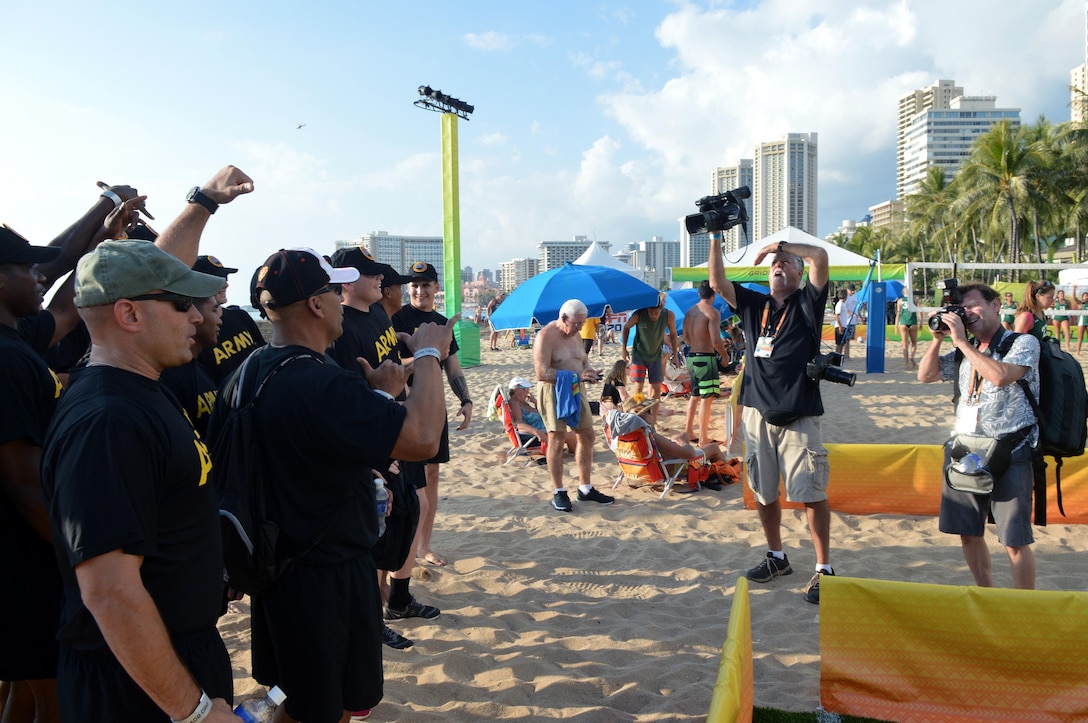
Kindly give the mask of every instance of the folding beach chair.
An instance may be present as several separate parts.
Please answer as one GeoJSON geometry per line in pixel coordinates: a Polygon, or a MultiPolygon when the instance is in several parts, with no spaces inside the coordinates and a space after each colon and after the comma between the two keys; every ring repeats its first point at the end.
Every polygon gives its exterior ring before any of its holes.
{"type": "Polygon", "coordinates": [[[614,490],[624,478],[633,487],[662,485],[663,489],[659,499],[663,499],[677,482],[691,485],[693,489],[701,489],[700,476],[704,481],[710,470],[702,457],[694,459],[664,459],[654,440],[651,427],[637,414],[611,409],[605,415],[604,432],[606,443],[616,456],[620,467],[620,472],[612,486],[614,490]]]}
{"type": "Polygon", "coordinates": [[[493,392],[492,397],[493,418],[502,420],[505,433],[511,443],[512,447],[507,453],[505,464],[509,463],[519,456],[527,457],[524,467],[535,461],[541,464],[546,454],[546,440],[541,440],[538,446],[536,438],[519,433],[513,419],[508,400],[506,398],[507,391],[502,385],[498,385],[493,392]]]}

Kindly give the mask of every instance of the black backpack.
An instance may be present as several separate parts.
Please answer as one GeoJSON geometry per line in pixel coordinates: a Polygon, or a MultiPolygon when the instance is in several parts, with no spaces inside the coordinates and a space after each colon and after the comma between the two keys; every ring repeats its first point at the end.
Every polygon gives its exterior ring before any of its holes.
{"type": "MultiPolygon", "coordinates": [[[[1056,463],[1056,500],[1060,513],[1065,517],[1060,486],[1060,474],[1064,458],[1083,455],[1088,437],[1088,391],[1080,364],[1072,355],[1062,350],[1058,340],[1048,337],[1039,341],[1040,351],[1038,369],[1040,388],[1039,401],[1032,395],[1026,379],[1020,378],[1018,382],[1034,412],[1039,426],[1039,446],[1037,451],[1040,456],[1052,456],[1056,463]]],[[[1036,524],[1046,524],[1045,479],[1043,475],[1043,487],[1035,486],[1036,503],[1035,516],[1036,524]]],[[[1004,359],[1019,333],[1006,332],[996,350],[1004,359]]],[[[958,372],[963,353],[956,351],[956,394],[958,398],[958,372]]]]}
{"type": "Polygon", "coordinates": [[[265,347],[251,354],[225,384],[217,398],[216,425],[208,431],[212,462],[211,481],[219,497],[221,532],[227,584],[236,590],[249,594],[265,592],[296,561],[305,555],[324,537],[324,532],[300,554],[285,556],[278,551],[279,529],[276,523],[267,519],[267,502],[263,474],[263,456],[260,441],[254,433],[255,407],[267,385],[287,365],[304,358],[321,363],[323,359],[315,353],[302,351],[284,358],[259,381],[254,371],[265,347]]]}

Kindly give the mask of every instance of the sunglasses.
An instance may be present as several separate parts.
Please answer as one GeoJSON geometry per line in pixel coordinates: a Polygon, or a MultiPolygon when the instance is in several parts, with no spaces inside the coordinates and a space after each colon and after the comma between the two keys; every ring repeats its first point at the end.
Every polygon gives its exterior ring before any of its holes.
{"type": "Polygon", "coordinates": [[[177,311],[183,313],[187,312],[192,308],[194,301],[193,297],[178,294],[170,292],[160,292],[128,297],[128,300],[132,301],[153,300],[171,302],[177,311]]]}
{"type": "Polygon", "coordinates": [[[336,283],[338,284],[331,284],[316,291],[312,296],[319,296],[326,293],[331,292],[338,296],[342,296],[342,284],[336,283]]]}

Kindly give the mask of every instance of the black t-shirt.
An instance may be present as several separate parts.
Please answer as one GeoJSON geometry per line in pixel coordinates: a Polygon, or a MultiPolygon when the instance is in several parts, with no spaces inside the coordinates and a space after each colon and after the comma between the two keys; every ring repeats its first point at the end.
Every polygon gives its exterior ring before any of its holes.
{"type": "Polygon", "coordinates": [[[769,295],[749,290],[734,282],[736,298],[745,331],[746,356],[744,377],[738,399],[740,404],[756,408],[762,412],[773,411],[786,412],[803,416],[820,416],[824,411],[818,383],[807,378],[806,366],[819,350],[814,323],[821,323],[828,294],[828,285],[818,292],[808,283],[789,297],[780,309],[774,310],[769,295]],[[768,358],[756,358],[755,353],[758,338],[764,335],[763,313],[766,307],[768,311],[767,326],[772,334],[777,329],[772,355],[768,358]],[[799,304],[808,304],[813,322],[809,322],[799,304]]]}
{"type": "MultiPolygon", "coordinates": [[[[377,521],[372,468],[386,469],[406,416],[404,407],[375,393],[361,375],[347,371],[328,360],[321,363],[304,358],[285,365],[264,390],[255,410],[254,433],[261,442],[269,494],[268,517],[279,525],[285,556],[303,551],[324,531],[322,541],[306,555],[307,564],[334,564],[350,560],[371,549],[377,539],[377,521]]],[[[301,346],[267,347],[256,354],[256,369],[245,371],[263,378],[280,360],[302,350],[301,346]]],[[[224,407],[221,403],[213,414],[209,434],[215,436],[224,407]]]]}
{"type": "Polygon", "coordinates": [[[237,306],[230,306],[223,309],[222,324],[219,331],[217,345],[204,350],[196,359],[203,365],[218,387],[252,352],[266,343],[257,324],[249,313],[237,306]]]}
{"type": "Polygon", "coordinates": [[[90,348],[91,342],[89,333],[84,322],[80,320],[72,330],[58,342],[47,350],[44,354],[44,358],[49,367],[58,373],[66,373],[84,358],[90,348]]]}
{"type": "Polygon", "coordinates": [[[614,405],[619,406],[621,403],[621,396],[617,388],[625,386],[623,382],[619,380],[608,382],[604,382],[601,393],[601,401],[611,400],[614,405]]]}
{"type": "Polygon", "coordinates": [[[189,420],[202,439],[206,437],[208,423],[217,398],[217,385],[203,365],[194,360],[185,365],[164,370],[160,377],[160,382],[169,389],[180,403],[189,420]]]}
{"type": "Polygon", "coordinates": [[[343,306],[343,334],[327,349],[327,354],[346,370],[353,371],[362,369],[356,360],[359,356],[365,358],[372,367],[376,368],[387,358],[400,365],[400,348],[395,329],[383,306],[378,302],[371,306],[369,311],[365,312],[348,306],[343,306]]]}
{"type": "Polygon", "coordinates": [[[217,507],[208,478],[211,457],[173,398],[158,381],[110,366],[88,366],[64,394],[47,434],[42,463],[42,485],[48,503],[53,536],[65,588],[65,600],[58,640],[73,649],[106,651],[107,646],[92,616],[82,603],[74,568],[81,563],[116,549],[143,557],[140,575],[172,638],[215,627],[220,612],[223,588],[223,567],[217,507]]]}
{"type": "MultiPolygon", "coordinates": [[[[438,324],[446,324],[449,319],[438,312],[433,310],[429,312],[422,311],[410,305],[405,305],[393,315],[392,322],[396,331],[412,334],[424,323],[432,322],[438,324]]],[[[449,353],[451,355],[458,353],[459,347],[455,338],[451,338],[449,353]]],[[[412,379],[410,377],[407,385],[411,386],[412,379]]],[[[443,369],[446,364],[443,360],[443,369]]]]}

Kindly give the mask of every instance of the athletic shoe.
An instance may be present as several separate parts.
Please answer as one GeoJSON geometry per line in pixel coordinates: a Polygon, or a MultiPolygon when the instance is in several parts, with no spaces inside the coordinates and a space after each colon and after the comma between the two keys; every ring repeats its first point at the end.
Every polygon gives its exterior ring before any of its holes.
{"type": "Polygon", "coordinates": [[[834,571],[830,572],[819,570],[812,578],[809,582],[805,591],[805,600],[810,603],[819,605],[820,601],[820,577],[823,575],[834,575],[834,571]]]}
{"type": "Polygon", "coordinates": [[[368,709],[352,712],[350,719],[352,721],[363,721],[369,719],[372,711],[368,709]]]}
{"type": "Polygon", "coordinates": [[[393,620],[410,618],[415,617],[426,619],[434,619],[440,616],[440,610],[436,607],[419,603],[414,597],[410,596],[409,604],[404,609],[395,609],[386,605],[383,612],[385,620],[393,620]]]}
{"type": "Polygon", "coordinates": [[[579,489],[577,496],[578,501],[582,502],[591,501],[599,503],[603,505],[610,505],[614,503],[615,498],[601,493],[592,487],[588,493],[584,493],[579,489]]]}
{"type": "Polygon", "coordinates": [[[573,508],[572,504],[566,491],[556,491],[550,504],[557,510],[564,512],[572,512],[573,508]]]}
{"type": "Polygon", "coordinates": [[[409,639],[396,632],[387,626],[384,626],[383,633],[383,644],[393,649],[402,650],[411,647],[414,643],[409,639]]]}
{"type": "Polygon", "coordinates": [[[788,575],[792,573],[792,569],[786,556],[780,560],[775,557],[772,553],[767,552],[766,556],[760,564],[747,571],[746,577],[753,582],[766,583],[778,576],[788,575]]]}

